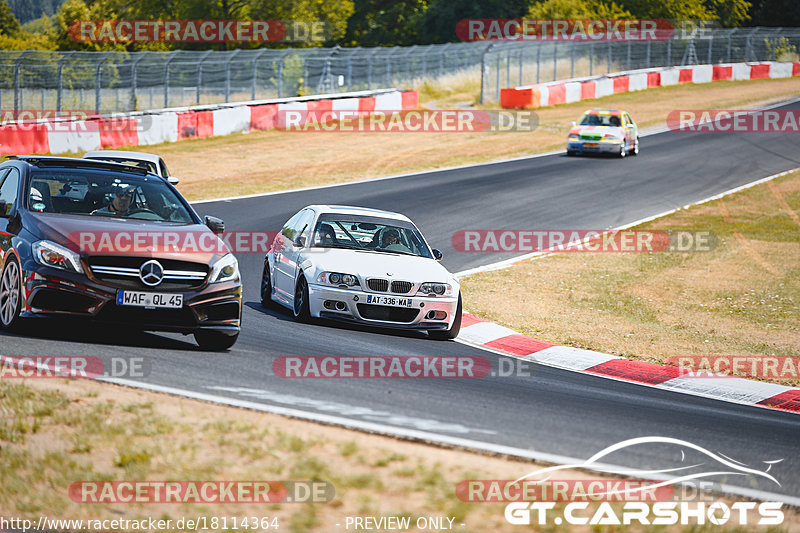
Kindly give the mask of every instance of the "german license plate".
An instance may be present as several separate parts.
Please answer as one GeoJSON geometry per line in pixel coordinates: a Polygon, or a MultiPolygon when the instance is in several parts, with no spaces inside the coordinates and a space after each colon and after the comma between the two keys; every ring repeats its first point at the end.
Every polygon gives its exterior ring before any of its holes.
{"type": "Polygon", "coordinates": [[[597,147],[598,145],[598,143],[596,142],[588,142],[584,143],[584,146],[589,147],[597,147]]]}
{"type": "Polygon", "coordinates": [[[369,304],[400,307],[412,307],[412,298],[400,298],[392,296],[367,295],[366,303],[369,304]]]}
{"type": "Polygon", "coordinates": [[[162,308],[177,309],[183,307],[183,294],[154,293],[131,291],[119,290],[117,293],[117,305],[150,308],[162,308]]]}

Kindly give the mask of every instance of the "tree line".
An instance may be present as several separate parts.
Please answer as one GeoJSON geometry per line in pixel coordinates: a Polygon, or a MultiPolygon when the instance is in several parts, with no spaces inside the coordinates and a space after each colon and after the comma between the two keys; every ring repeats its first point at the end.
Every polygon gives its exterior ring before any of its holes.
{"type": "Polygon", "coordinates": [[[441,43],[458,41],[455,31],[457,21],[470,18],[524,18],[547,19],[582,18],[653,18],[675,20],[708,20],[721,27],[752,26],[756,25],[800,27],[800,7],[797,0],[171,0],[0,0],[0,49],[85,50],[153,50],[304,46],[379,46],[441,43]],[[70,24],[77,20],[105,20],[109,19],[148,20],[212,19],[219,20],[276,20],[306,22],[323,21],[327,30],[325,40],[300,43],[268,43],[245,45],[238,43],[193,44],[189,43],[78,43],[68,37],[70,24]]]}

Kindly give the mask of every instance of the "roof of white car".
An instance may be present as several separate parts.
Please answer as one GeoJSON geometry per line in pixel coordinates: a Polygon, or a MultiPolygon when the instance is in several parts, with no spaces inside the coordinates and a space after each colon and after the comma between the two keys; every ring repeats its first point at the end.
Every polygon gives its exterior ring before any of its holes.
{"type": "Polygon", "coordinates": [[[87,152],[82,158],[109,157],[128,158],[134,160],[143,160],[158,164],[160,157],[159,155],[141,152],[113,150],[98,150],[87,152]]]}
{"type": "Polygon", "coordinates": [[[332,205],[312,205],[308,207],[320,213],[331,213],[369,216],[380,217],[398,220],[410,221],[410,219],[404,215],[398,213],[368,208],[352,206],[332,205]]]}

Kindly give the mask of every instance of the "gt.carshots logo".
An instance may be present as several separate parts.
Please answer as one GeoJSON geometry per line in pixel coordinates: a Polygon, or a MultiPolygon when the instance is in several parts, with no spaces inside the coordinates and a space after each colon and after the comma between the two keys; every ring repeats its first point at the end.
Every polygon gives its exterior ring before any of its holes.
{"type": "Polygon", "coordinates": [[[697,231],[682,230],[678,231],[605,230],[460,230],[453,235],[451,242],[454,249],[459,252],[481,252],[485,253],[508,252],[527,253],[546,252],[689,252],[712,251],[716,246],[716,236],[712,232],[703,230],[697,231]]]}
{"type": "Polygon", "coordinates": [[[668,20],[660,19],[463,19],[456,25],[456,36],[463,41],[637,41],[661,41],[670,39],[674,33],[674,28],[668,20]]]}
{"type": "Polygon", "coordinates": [[[689,132],[734,132],[738,133],[757,132],[782,133],[800,133],[800,110],[673,110],[668,114],[667,125],[672,131],[689,132]]]}
{"type": "Polygon", "coordinates": [[[762,483],[781,485],[769,470],[783,459],[763,461],[767,468],[759,469],[686,441],[667,437],[651,436],[631,439],[606,447],[582,463],[553,466],[532,471],[516,480],[466,480],[458,485],[456,492],[463,501],[480,502],[508,502],[503,515],[509,523],[517,525],[630,525],[634,524],[645,525],[778,525],[783,523],[782,503],[773,501],[758,502],[744,501],[725,502],[715,498],[711,490],[719,490],[713,479],[726,481],[737,476],[747,476],[750,490],[762,483]],[[570,469],[590,470],[607,474],[648,476],[649,481],[581,480],[553,480],[553,474],[570,469]],[[648,464],[651,468],[612,466],[631,459],[626,452],[638,446],[638,456],[650,457],[648,464]],[[655,460],[666,464],[651,464],[655,460]],[[557,507],[557,501],[566,503],[557,507]]]}
{"type": "Polygon", "coordinates": [[[342,132],[395,133],[415,132],[458,133],[532,131],[538,126],[538,116],[534,111],[518,110],[416,110],[368,111],[346,110],[282,110],[278,112],[276,129],[291,132],[342,132]]]}

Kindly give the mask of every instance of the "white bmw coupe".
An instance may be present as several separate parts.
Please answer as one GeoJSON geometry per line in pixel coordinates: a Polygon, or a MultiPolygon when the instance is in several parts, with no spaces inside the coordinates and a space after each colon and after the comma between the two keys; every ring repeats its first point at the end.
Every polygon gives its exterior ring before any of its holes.
{"type": "Polygon", "coordinates": [[[389,328],[426,330],[431,338],[439,340],[454,339],[460,331],[462,316],[462,304],[459,281],[440,264],[442,253],[430,248],[417,227],[406,217],[397,213],[350,206],[311,205],[302,209],[288,220],[274,240],[265,260],[261,284],[261,304],[267,306],[276,302],[290,309],[298,321],[306,321],[314,317],[341,320],[389,328]]]}

